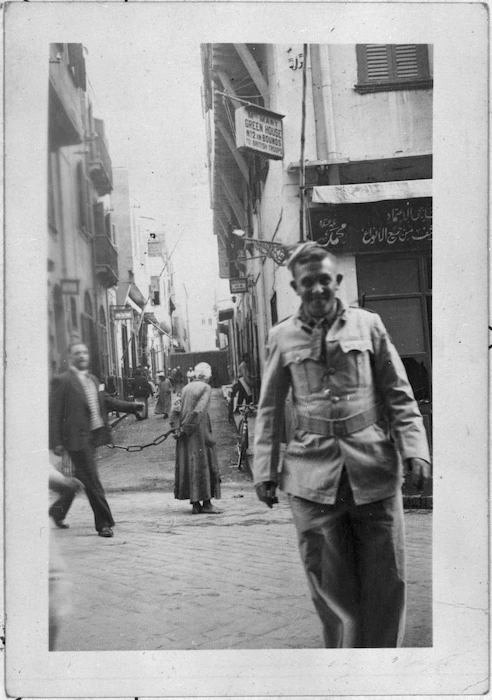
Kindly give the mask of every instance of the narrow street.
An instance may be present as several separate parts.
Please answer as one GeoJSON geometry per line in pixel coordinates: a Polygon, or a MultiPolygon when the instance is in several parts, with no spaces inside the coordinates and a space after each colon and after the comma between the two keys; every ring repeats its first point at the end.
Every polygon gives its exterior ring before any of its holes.
{"type": "MultiPolygon", "coordinates": [[[[221,515],[191,515],[190,503],[173,499],[175,442],[171,437],[162,444],[133,453],[105,447],[99,453],[99,470],[116,523],[114,539],[100,539],[93,528],[92,513],[84,493],[77,497],[67,519],[71,529],[53,531],[72,579],[72,610],[70,621],[61,632],[57,649],[67,651],[90,650],[140,650],[314,648],[322,646],[321,627],[309,597],[307,585],[297,550],[295,532],[285,495],[280,494],[280,504],[270,511],[256,499],[250,479],[236,469],[235,428],[228,423],[226,405],[219,388],[212,395],[211,415],[222,477],[221,515]]],[[[407,630],[404,647],[432,646],[431,575],[431,511],[413,510],[406,513],[409,588],[407,630]]],[[[149,419],[139,422],[132,416],[125,417],[113,431],[115,445],[147,444],[169,429],[168,422],[154,414],[154,399],[150,400],[149,419]]]]}

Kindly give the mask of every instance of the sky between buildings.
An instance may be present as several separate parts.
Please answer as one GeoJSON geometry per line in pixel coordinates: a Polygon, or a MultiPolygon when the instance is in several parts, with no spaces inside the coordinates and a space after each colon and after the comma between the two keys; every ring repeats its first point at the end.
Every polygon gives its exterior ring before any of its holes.
{"type": "Polygon", "coordinates": [[[230,298],[228,282],[218,277],[217,244],[213,233],[208,180],[205,121],[202,114],[201,91],[202,76],[199,46],[176,41],[171,47],[161,38],[157,29],[151,32],[147,29],[145,40],[126,41],[116,33],[84,40],[88,85],[93,102],[94,117],[103,119],[113,166],[121,166],[129,169],[131,195],[136,215],[149,218],[141,219],[141,224],[149,230],[165,231],[169,252],[173,251],[177,300],[184,301],[183,283],[188,293],[188,308],[190,319],[190,333],[193,349],[200,349],[194,343],[204,315],[210,315],[215,301],[230,298]]]}

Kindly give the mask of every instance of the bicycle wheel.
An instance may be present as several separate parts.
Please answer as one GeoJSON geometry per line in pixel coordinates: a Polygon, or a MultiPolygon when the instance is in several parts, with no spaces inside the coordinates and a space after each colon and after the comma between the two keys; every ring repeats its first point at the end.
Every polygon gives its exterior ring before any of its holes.
{"type": "Polygon", "coordinates": [[[249,446],[249,432],[247,423],[243,423],[242,428],[240,435],[239,451],[239,455],[238,470],[244,470],[248,476],[252,477],[252,471],[249,462],[248,450],[249,446]]]}

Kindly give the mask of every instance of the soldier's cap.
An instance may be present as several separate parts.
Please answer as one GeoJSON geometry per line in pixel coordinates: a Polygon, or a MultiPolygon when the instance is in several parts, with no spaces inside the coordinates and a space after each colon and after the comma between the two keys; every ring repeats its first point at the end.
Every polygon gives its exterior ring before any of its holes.
{"type": "Polygon", "coordinates": [[[311,251],[318,250],[322,251],[327,254],[326,248],[317,243],[313,241],[306,241],[296,246],[292,251],[288,259],[286,264],[288,269],[292,272],[294,265],[301,256],[311,251]]]}

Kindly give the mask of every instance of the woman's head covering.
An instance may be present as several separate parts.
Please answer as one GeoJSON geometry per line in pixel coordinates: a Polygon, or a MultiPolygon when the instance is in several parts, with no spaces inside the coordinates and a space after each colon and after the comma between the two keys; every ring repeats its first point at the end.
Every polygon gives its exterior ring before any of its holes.
{"type": "Polygon", "coordinates": [[[194,369],[196,379],[201,379],[207,381],[211,376],[211,366],[205,362],[201,362],[196,365],[194,369]]]}

